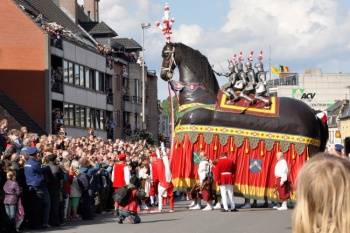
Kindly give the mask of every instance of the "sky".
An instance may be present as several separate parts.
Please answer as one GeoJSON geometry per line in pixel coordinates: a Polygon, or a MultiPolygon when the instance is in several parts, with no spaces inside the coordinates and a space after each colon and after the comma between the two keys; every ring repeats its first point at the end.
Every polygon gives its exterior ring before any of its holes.
{"type": "MultiPolygon", "coordinates": [[[[263,51],[264,70],[269,70],[269,66],[277,67],[281,65],[288,66],[291,72],[298,72],[302,73],[308,68],[321,68],[324,73],[350,72],[350,0],[344,0],[231,0],[128,0],[100,0],[100,20],[106,23],[117,32],[119,38],[132,38],[142,46],[142,32],[141,23],[149,22],[152,26],[144,31],[145,61],[149,70],[155,70],[158,76],[158,100],[165,100],[168,95],[167,84],[159,77],[161,64],[161,51],[166,41],[160,29],[155,26],[156,21],[161,21],[164,16],[164,9],[165,3],[169,3],[170,11],[170,18],[176,18],[172,28],[172,42],[181,42],[199,51],[208,58],[210,64],[214,65],[214,70],[219,72],[228,71],[228,60],[243,51],[243,57],[246,61],[251,51],[254,51],[253,63],[257,62],[260,51],[263,51]]],[[[227,82],[227,78],[218,76],[219,85],[227,82]]],[[[279,78],[275,74],[270,78],[279,78]]],[[[178,74],[173,78],[178,80],[178,74]]]]}

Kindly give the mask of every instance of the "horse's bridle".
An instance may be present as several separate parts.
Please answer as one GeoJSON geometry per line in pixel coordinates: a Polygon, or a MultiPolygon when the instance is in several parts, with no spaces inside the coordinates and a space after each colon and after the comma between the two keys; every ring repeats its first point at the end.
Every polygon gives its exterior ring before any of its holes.
{"type": "Polygon", "coordinates": [[[173,72],[175,68],[177,65],[175,61],[174,55],[175,51],[175,47],[173,47],[172,51],[166,50],[165,53],[168,54],[172,54],[170,55],[170,59],[169,66],[167,67],[161,67],[162,72],[163,71],[167,71],[167,76],[169,79],[170,80],[173,76],[173,72]],[[171,67],[175,66],[174,67],[174,68],[171,67]]]}

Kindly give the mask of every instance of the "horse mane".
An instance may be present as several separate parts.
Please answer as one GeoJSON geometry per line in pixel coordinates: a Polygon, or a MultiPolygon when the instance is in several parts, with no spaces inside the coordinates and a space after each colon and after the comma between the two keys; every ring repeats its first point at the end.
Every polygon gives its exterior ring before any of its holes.
{"type": "Polygon", "coordinates": [[[209,62],[206,56],[202,55],[198,50],[195,50],[181,43],[173,43],[173,45],[176,49],[175,50],[175,60],[180,61],[187,65],[198,79],[203,81],[201,82],[206,86],[207,90],[213,97],[215,99],[217,98],[217,94],[219,89],[219,85],[215,75],[209,62]]]}

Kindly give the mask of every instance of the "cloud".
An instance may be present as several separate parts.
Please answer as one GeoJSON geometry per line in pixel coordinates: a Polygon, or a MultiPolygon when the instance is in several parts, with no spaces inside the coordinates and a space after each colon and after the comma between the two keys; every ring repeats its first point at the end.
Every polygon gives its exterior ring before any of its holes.
{"type": "Polygon", "coordinates": [[[174,36],[173,37],[175,42],[180,42],[185,44],[189,46],[197,46],[200,41],[203,35],[203,30],[200,26],[196,25],[187,25],[183,24],[179,26],[178,29],[174,29],[173,32],[174,36]]]}
{"type": "MultiPolygon", "coordinates": [[[[230,0],[228,5],[223,5],[226,1],[215,1],[203,0],[203,4],[212,5],[212,9],[216,10],[219,3],[221,11],[213,17],[209,19],[207,15],[201,15],[201,11],[196,4],[188,4],[183,0],[171,1],[170,8],[170,15],[176,19],[173,28],[172,41],[181,42],[199,51],[208,58],[209,62],[214,65],[214,69],[221,71],[222,67],[227,71],[227,60],[232,58],[233,54],[242,51],[245,61],[249,55],[250,51],[254,51],[254,62],[256,62],[260,51],[264,51],[264,67],[268,70],[268,60],[270,56],[272,66],[285,65],[289,66],[292,72],[302,72],[309,68],[322,68],[323,72],[334,72],[341,71],[345,72],[349,70],[349,62],[350,42],[348,38],[350,33],[350,18],[349,3],[338,0],[286,0],[282,1],[260,0],[247,0],[243,2],[238,0],[230,0]],[[181,7],[194,7],[185,12],[193,12],[192,15],[181,14],[181,7]],[[208,20],[217,22],[215,27],[208,27],[208,20]],[[194,18],[204,18],[194,23],[194,18]]],[[[159,28],[154,27],[156,21],[161,21],[164,14],[164,3],[148,0],[137,0],[129,1],[126,5],[125,0],[105,0],[100,2],[100,18],[110,26],[122,37],[133,38],[141,44],[141,22],[150,22],[153,26],[145,31],[145,38],[146,58],[149,69],[156,70],[159,76],[161,62],[161,50],[165,44],[165,40],[159,28]]],[[[165,99],[167,95],[166,83],[159,78],[158,95],[160,99],[165,99]]],[[[227,82],[226,78],[218,78],[219,83],[227,82]]]]}
{"type": "MultiPolygon", "coordinates": [[[[236,0],[232,0],[230,4],[231,8],[227,15],[227,23],[220,29],[223,33],[235,39],[239,47],[247,48],[249,46],[256,48],[262,44],[265,48],[270,44],[273,54],[280,59],[290,60],[293,59],[315,59],[315,54],[325,54],[324,48],[331,47],[337,47],[336,41],[340,39],[335,35],[339,34],[339,27],[342,27],[348,34],[349,30],[347,20],[338,21],[337,17],[339,9],[336,1],[328,0],[312,0],[306,1],[302,0],[284,1],[256,0],[249,0],[242,3],[236,0]]],[[[344,16],[348,19],[348,14],[344,16]]]]}

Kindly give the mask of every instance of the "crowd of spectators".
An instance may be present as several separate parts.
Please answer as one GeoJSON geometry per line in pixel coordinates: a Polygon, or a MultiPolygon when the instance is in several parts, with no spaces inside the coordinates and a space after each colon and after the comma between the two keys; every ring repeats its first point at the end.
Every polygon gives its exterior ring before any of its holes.
{"type": "MultiPolygon", "coordinates": [[[[61,49],[63,49],[62,38],[66,38],[70,40],[74,40],[77,42],[83,42],[78,36],[68,29],[60,25],[55,22],[50,22],[40,13],[36,15],[30,12],[28,12],[35,22],[39,25],[45,30],[47,31],[51,38],[51,46],[61,49]]],[[[129,53],[124,51],[116,51],[112,48],[107,45],[96,44],[96,48],[98,52],[106,58],[106,65],[109,69],[113,69],[114,57],[119,57],[131,63],[137,63],[142,65],[142,57],[137,57],[136,53],[134,52],[129,53]]]]}
{"type": "Polygon", "coordinates": [[[39,136],[30,132],[23,126],[21,130],[13,129],[7,129],[8,121],[4,118],[0,123],[0,152],[1,156],[0,165],[0,191],[1,195],[0,218],[1,227],[6,229],[10,232],[16,232],[21,227],[37,229],[63,225],[65,221],[92,220],[95,214],[114,211],[113,192],[111,174],[114,164],[119,161],[118,154],[126,154],[126,162],[132,174],[137,173],[141,165],[141,161],[149,161],[151,153],[157,148],[147,144],[146,140],[132,141],[124,141],[119,139],[106,141],[94,135],[93,129],[89,129],[87,135],[71,138],[66,136],[60,129],[56,135],[43,135],[39,136]],[[84,171],[91,177],[90,182],[92,193],[91,205],[87,209],[91,211],[91,215],[86,215],[86,206],[82,206],[83,193],[77,182],[76,175],[84,171]],[[4,202],[6,195],[16,195],[21,202],[15,201],[12,205],[16,207],[10,214],[7,210],[8,205],[4,202]],[[12,189],[11,193],[5,192],[4,187],[6,180],[16,181],[19,189],[12,189]],[[24,207],[24,219],[15,221],[12,212],[18,212],[20,207],[24,207]]]}

